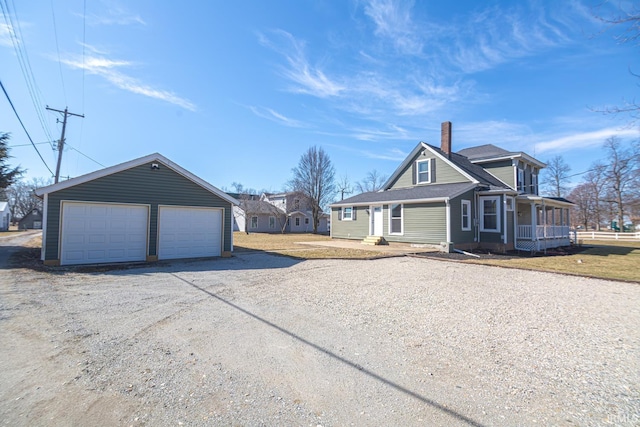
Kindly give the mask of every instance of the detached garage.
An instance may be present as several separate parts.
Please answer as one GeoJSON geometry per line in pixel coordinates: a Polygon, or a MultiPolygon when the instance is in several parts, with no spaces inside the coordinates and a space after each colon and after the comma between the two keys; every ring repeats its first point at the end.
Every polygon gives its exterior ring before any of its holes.
{"type": "Polygon", "coordinates": [[[36,190],[36,194],[44,200],[42,259],[46,265],[62,265],[128,262],[201,257],[230,256],[233,249],[232,232],[232,206],[239,204],[235,199],[157,153],[36,190]]]}

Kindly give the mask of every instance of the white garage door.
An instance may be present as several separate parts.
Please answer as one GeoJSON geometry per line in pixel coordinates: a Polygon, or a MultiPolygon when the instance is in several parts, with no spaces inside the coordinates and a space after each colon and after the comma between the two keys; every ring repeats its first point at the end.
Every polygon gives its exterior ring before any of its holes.
{"type": "Polygon", "coordinates": [[[168,259],[217,256],[221,256],[222,234],[222,210],[215,208],[175,207],[161,206],[159,210],[158,226],[159,230],[158,259],[168,259]]]}
{"type": "Polygon", "coordinates": [[[148,216],[148,207],[139,205],[91,203],[63,202],[62,214],[61,264],[80,264],[137,261],[145,261],[147,252],[148,216]]]}

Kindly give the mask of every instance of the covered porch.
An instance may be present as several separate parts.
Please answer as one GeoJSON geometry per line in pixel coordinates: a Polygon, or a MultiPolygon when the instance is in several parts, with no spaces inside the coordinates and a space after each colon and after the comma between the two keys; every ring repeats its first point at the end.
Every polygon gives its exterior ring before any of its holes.
{"type": "Polygon", "coordinates": [[[531,195],[521,195],[516,197],[516,216],[515,220],[516,238],[515,246],[517,250],[538,251],[543,251],[547,249],[570,245],[570,210],[572,203],[560,198],[547,198],[531,195]]]}

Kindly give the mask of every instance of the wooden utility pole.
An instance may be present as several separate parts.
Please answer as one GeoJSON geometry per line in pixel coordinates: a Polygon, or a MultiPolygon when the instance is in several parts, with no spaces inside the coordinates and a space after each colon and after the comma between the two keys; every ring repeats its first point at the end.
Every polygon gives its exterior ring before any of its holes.
{"type": "Polygon", "coordinates": [[[65,107],[64,111],[59,110],[51,108],[46,105],[46,109],[57,112],[63,114],[63,122],[61,137],[58,144],[58,157],[55,175],[55,179],[54,183],[58,183],[59,179],[61,164],[62,156],[64,147],[65,139],[65,134],[67,119],[68,116],[75,116],[79,117],[84,118],[84,115],[68,112],[68,107],[65,107]]]}

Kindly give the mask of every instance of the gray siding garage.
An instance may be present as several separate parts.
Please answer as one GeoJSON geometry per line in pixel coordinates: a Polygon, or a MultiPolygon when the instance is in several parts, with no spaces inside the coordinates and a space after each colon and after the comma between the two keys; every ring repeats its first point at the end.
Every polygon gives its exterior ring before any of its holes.
{"type": "Polygon", "coordinates": [[[44,199],[43,243],[42,258],[47,265],[101,263],[215,256],[229,256],[233,249],[232,234],[232,206],[238,203],[235,199],[167,159],[158,153],[39,189],[35,193],[44,199]]]}

